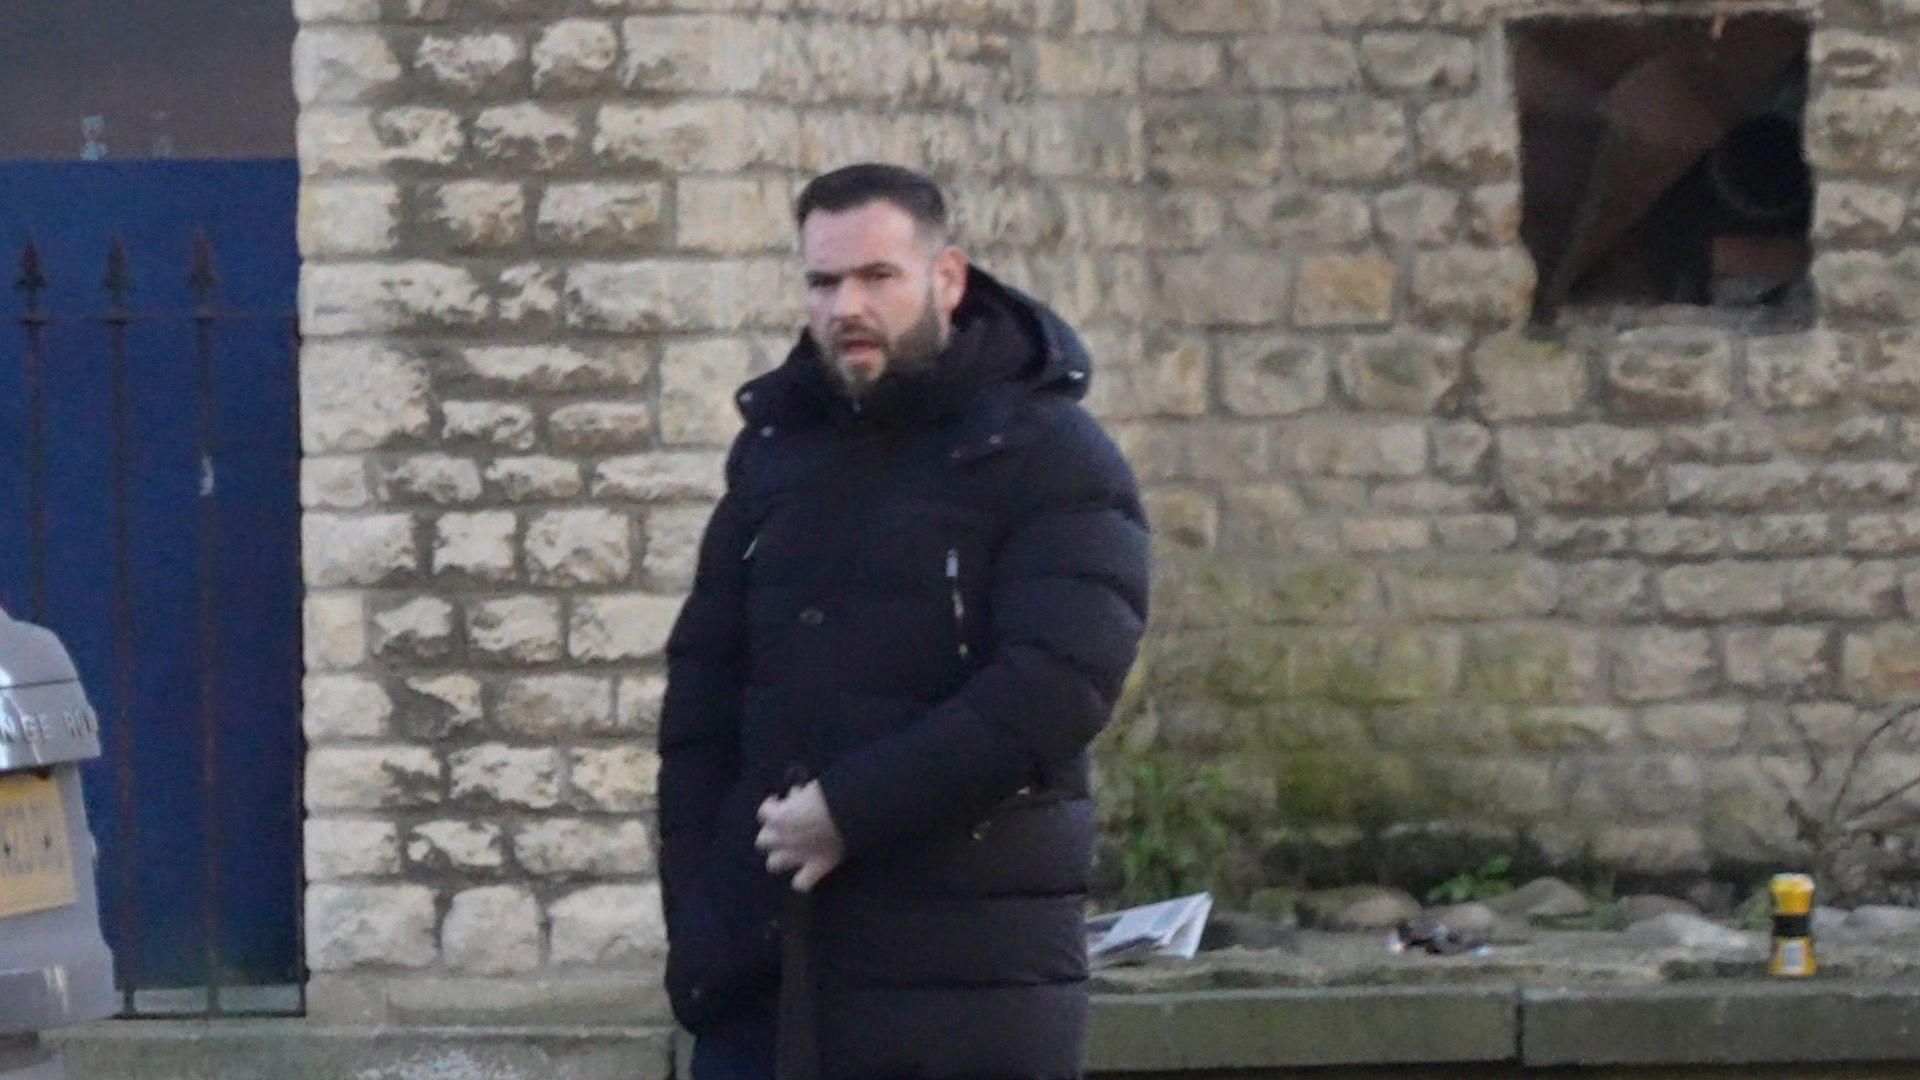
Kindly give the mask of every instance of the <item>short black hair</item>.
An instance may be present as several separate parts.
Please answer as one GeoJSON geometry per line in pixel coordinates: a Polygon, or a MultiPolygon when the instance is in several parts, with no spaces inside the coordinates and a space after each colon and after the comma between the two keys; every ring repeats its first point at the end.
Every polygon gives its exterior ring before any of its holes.
{"type": "Polygon", "coordinates": [[[869,162],[846,166],[818,176],[807,184],[795,203],[795,225],[802,225],[815,210],[834,213],[855,209],[879,201],[891,203],[909,215],[923,234],[945,238],[950,230],[946,199],[938,183],[924,173],[899,165],[869,162]]]}

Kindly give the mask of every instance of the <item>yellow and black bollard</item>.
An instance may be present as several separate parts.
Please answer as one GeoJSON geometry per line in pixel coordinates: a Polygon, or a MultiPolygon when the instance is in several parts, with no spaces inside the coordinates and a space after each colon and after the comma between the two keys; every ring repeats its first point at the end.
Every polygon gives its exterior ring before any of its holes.
{"type": "Polygon", "coordinates": [[[1769,972],[1777,976],[1808,976],[1814,974],[1817,966],[1812,939],[1812,910],[1815,882],[1807,874],[1777,874],[1771,879],[1769,887],[1773,900],[1773,941],[1769,972]]]}

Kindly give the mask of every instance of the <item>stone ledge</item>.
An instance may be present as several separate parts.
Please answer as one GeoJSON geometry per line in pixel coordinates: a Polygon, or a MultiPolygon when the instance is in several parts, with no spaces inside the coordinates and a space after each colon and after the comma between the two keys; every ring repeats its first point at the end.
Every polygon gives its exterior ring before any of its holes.
{"type": "Polygon", "coordinates": [[[1692,984],[1630,987],[1524,988],[1505,986],[1430,988],[1316,988],[1095,996],[1089,1052],[1090,1071],[1115,1075],[1203,1070],[1272,1070],[1332,1066],[1505,1064],[1536,1068],[1563,1066],[1709,1066],[1920,1061],[1920,985],[1843,980],[1794,983],[1753,980],[1705,980],[1692,984]]]}
{"type": "MultiPolygon", "coordinates": [[[[1474,1065],[1522,1073],[1544,1068],[1647,1066],[1708,1069],[1683,1075],[1730,1076],[1719,1068],[1747,1066],[1739,1075],[1773,1075],[1764,1066],[1908,1062],[1917,1067],[1884,1074],[1920,1077],[1920,985],[1834,980],[1800,983],[1714,980],[1675,986],[1554,988],[1499,986],[1258,989],[1094,997],[1088,1073],[1107,1078],[1246,1072],[1266,1076],[1339,1065],[1371,1076],[1371,1068],[1474,1065]]],[[[409,1076],[485,1077],[489,1080],[666,1080],[687,1047],[684,1035],[665,1027],[606,1025],[437,1026],[347,1025],[286,1018],[203,1021],[108,1021],[52,1035],[68,1054],[71,1076],[102,1080],[392,1080],[409,1076]]]]}
{"type": "Polygon", "coordinates": [[[670,1076],[670,1031],[659,1028],[566,1027],[410,1028],[320,1026],[299,1018],[176,1021],[113,1020],[53,1034],[50,1039],[66,1049],[69,1075],[94,1080],[288,1080],[385,1080],[408,1077],[483,1077],[490,1080],[665,1080],[670,1076]]]}
{"type": "Polygon", "coordinates": [[[1641,1064],[1677,1065],[1920,1061],[1920,985],[1837,981],[1801,983],[1713,982],[1633,989],[1619,988],[1528,989],[1520,992],[1521,1060],[1531,1066],[1641,1064]]]}
{"type": "Polygon", "coordinates": [[[1096,997],[1091,1019],[1089,1069],[1093,1072],[1162,1072],[1180,1070],[1476,1062],[1512,1060],[1518,1044],[1518,1000],[1511,988],[1348,988],[1233,991],[1096,997]]]}
{"type": "Polygon", "coordinates": [[[451,1027],[491,1030],[502,1025],[510,1027],[653,1028],[671,1025],[669,1006],[658,975],[646,971],[498,977],[435,975],[356,975],[314,974],[309,981],[307,998],[311,1022],[331,1026],[370,1026],[400,1029],[451,1027]]]}

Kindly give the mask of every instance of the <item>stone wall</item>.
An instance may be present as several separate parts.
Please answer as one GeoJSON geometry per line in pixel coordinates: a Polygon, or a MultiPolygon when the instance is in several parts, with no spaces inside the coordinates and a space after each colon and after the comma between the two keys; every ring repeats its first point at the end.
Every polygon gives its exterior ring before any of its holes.
{"type": "MultiPolygon", "coordinates": [[[[604,972],[650,982],[662,947],[652,814],[661,654],[737,422],[730,391],[783,356],[801,319],[789,202],[807,175],[872,156],[922,164],[952,181],[970,242],[993,266],[1055,298],[1117,359],[1145,303],[1138,56],[1143,10],[1130,4],[1035,5],[1029,0],[677,5],[600,0],[303,0],[295,70],[301,102],[307,638],[307,939],[316,1013],[378,1017],[469,1002],[511,1010],[527,1003],[511,986],[597,985],[604,972]]],[[[1204,410],[1204,370],[1193,369],[1181,396],[1204,410]]],[[[626,1017],[636,1006],[614,993],[605,1008],[626,1017]]]]}
{"type": "MultiPolygon", "coordinates": [[[[1859,727],[1858,702],[1907,693],[1920,678],[1920,636],[1900,623],[1920,549],[1920,517],[1905,511],[1919,438],[1920,356],[1901,328],[1914,305],[1905,171],[1920,162],[1919,10],[1903,0],[1853,0],[1818,12],[1813,142],[1821,177],[1818,329],[1762,336],[1697,313],[1666,313],[1633,330],[1520,338],[1534,273],[1517,239],[1517,140],[1500,19],[1547,5],[1490,0],[296,0],[301,118],[307,632],[307,944],[317,1013],[391,1015],[408,986],[434,1000],[510,1001],[512,987],[650,982],[661,950],[652,817],[660,653],[735,424],[729,390],[782,356],[800,319],[787,204],[807,175],[875,157],[926,167],[952,186],[965,244],[983,264],[1056,303],[1096,347],[1096,402],[1147,483],[1170,581],[1126,743],[1219,772],[1249,837],[1287,840],[1281,822],[1354,828],[1406,807],[1326,792],[1397,792],[1467,775],[1487,793],[1468,817],[1497,836],[1654,873],[1703,869],[1716,853],[1745,857],[1774,821],[1756,773],[1791,748],[1789,715],[1840,745],[1859,727]]],[[[1753,10],[1756,2],[1588,3],[1560,11],[1753,10]]]]}

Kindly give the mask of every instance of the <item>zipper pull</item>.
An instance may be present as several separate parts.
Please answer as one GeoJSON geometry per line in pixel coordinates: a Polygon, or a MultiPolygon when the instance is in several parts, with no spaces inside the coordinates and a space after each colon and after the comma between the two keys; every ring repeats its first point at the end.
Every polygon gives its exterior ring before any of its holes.
{"type": "Polygon", "coordinates": [[[948,580],[956,631],[959,638],[957,649],[959,657],[964,660],[970,656],[970,650],[965,638],[965,608],[960,586],[959,574],[960,568],[958,548],[951,548],[947,554],[946,565],[946,576],[948,580]]]}
{"type": "Polygon", "coordinates": [[[760,534],[756,532],[752,537],[741,558],[744,563],[752,557],[760,538],[760,534]]]}

